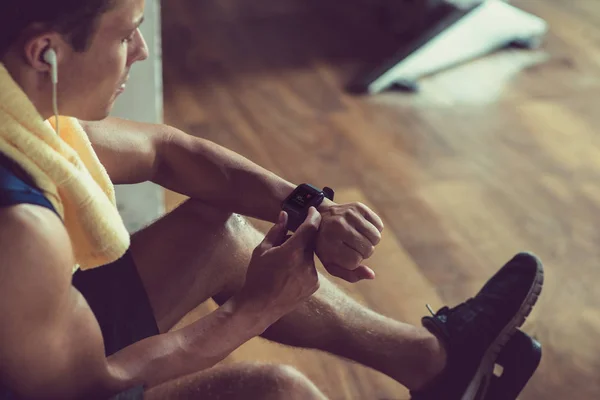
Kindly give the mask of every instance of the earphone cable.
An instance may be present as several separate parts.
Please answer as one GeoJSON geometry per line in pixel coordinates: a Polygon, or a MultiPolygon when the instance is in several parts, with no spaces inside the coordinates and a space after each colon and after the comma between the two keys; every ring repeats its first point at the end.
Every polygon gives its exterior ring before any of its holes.
{"type": "Polygon", "coordinates": [[[58,110],[57,89],[57,83],[53,82],[52,85],[52,97],[53,111],[55,116],[56,132],[60,137],[59,118],[58,110]]]}

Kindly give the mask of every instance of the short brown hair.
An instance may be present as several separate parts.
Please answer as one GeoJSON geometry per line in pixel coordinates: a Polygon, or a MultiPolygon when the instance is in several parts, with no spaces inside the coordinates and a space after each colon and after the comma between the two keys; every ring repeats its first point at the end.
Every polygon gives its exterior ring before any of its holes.
{"type": "Polygon", "coordinates": [[[63,35],[75,51],[83,52],[87,49],[96,30],[100,17],[114,6],[117,0],[0,0],[0,57],[4,56],[8,50],[19,38],[24,31],[33,24],[39,24],[44,29],[53,30],[63,35]]]}

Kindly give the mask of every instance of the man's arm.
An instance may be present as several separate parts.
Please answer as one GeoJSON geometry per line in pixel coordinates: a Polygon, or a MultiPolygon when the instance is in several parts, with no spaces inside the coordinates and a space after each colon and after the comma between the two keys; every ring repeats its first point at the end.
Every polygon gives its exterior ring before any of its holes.
{"type": "Polygon", "coordinates": [[[153,182],[169,189],[199,199],[218,208],[268,221],[275,222],[280,211],[283,200],[294,190],[295,186],[271,172],[236,153],[212,142],[176,131],[174,131],[168,140],[161,144],[159,151],[161,163],[153,182]]]}
{"type": "Polygon", "coordinates": [[[114,184],[132,184],[150,181],[155,175],[159,166],[158,148],[163,142],[167,141],[171,133],[171,128],[163,125],[142,123],[113,117],[93,122],[79,121],[89,138],[95,151],[114,184]]]}
{"type": "Polygon", "coordinates": [[[207,316],[181,330],[151,337],[126,348],[107,359],[99,326],[85,299],[71,284],[73,259],[69,238],[60,220],[50,211],[36,206],[21,205],[0,210],[0,340],[0,382],[24,398],[39,399],[52,399],[105,398],[131,387],[141,384],[151,387],[180,376],[211,367],[249,339],[262,333],[273,321],[267,319],[274,316],[255,304],[234,299],[207,316]]]}
{"type": "MultiPolygon", "coordinates": [[[[275,222],[283,201],[294,189],[294,185],[236,153],[214,143],[184,133],[172,127],[132,122],[112,118],[96,123],[83,123],[99,156],[115,183],[132,183],[149,180],[174,191],[203,201],[218,208],[268,221],[275,222]]],[[[318,238],[317,255],[329,273],[350,282],[374,278],[374,272],[362,262],[373,255],[374,248],[379,242],[384,225],[380,217],[365,205],[357,203],[338,205],[326,198],[318,208],[323,220],[318,238]]]]}
{"type": "Polygon", "coordinates": [[[141,123],[114,118],[109,118],[99,122],[81,122],[88,135],[96,152],[115,184],[122,184],[152,181],[163,187],[193,198],[196,198],[219,208],[268,221],[275,222],[281,207],[281,202],[295,189],[294,185],[236,153],[212,142],[186,134],[175,128],[165,125],[141,123]]]}

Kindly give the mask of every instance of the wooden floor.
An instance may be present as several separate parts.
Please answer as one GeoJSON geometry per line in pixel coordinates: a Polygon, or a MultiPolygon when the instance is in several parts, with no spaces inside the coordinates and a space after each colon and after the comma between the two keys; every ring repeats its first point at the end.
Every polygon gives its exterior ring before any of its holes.
{"type": "MultiPolygon", "coordinates": [[[[490,275],[515,253],[524,249],[537,253],[545,263],[547,276],[543,296],[524,328],[544,344],[543,362],[521,399],[600,399],[600,265],[600,5],[597,0],[516,0],[511,2],[546,19],[552,28],[541,51],[507,50],[425,80],[420,94],[387,93],[367,98],[348,95],[343,88],[357,72],[394,49],[394,37],[383,30],[363,1],[336,11],[334,1],[279,0],[245,1],[170,0],[163,2],[165,121],[192,134],[223,144],[294,182],[308,182],[336,187],[339,201],[363,201],[380,214],[386,225],[384,238],[370,264],[379,275],[375,282],[341,286],[359,301],[388,316],[414,323],[426,312],[426,302],[436,308],[446,303],[453,305],[474,294],[490,275]]],[[[407,399],[407,391],[390,379],[371,370],[317,352],[289,350],[256,338],[233,354],[226,362],[253,359],[283,362],[295,365],[333,399],[407,399]]],[[[171,206],[181,199],[168,193],[171,206]]]]}

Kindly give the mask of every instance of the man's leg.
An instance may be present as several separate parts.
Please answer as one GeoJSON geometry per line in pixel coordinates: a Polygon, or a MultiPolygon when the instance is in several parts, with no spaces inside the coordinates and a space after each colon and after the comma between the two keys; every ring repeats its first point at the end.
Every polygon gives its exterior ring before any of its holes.
{"type": "Polygon", "coordinates": [[[189,400],[193,399],[214,400],[241,400],[250,399],[273,400],[322,400],[326,399],[311,381],[299,372],[291,367],[277,365],[240,363],[232,366],[218,367],[160,385],[145,392],[144,400],[189,400]]]}
{"type": "MultiPolygon", "coordinates": [[[[246,269],[253,249],[262,239],[262,234],[241,217],[224,213],[197,201],[189,200],[168,215],[133,236],[132,241],[132,253],[147,291],[161,332],[169,330],[187,313],[210,297],[222,304],[243,285],[246,269]]],[[[322,350],[347,358],[385,373],[410,389],[418,389],[443,369],[445,353],[438,339],[426,329],[405,324],[378,315],[355,302],[322,277],[321,287],[312,298],[270,328],[264,337],[285,344],[322,350]]]]}

